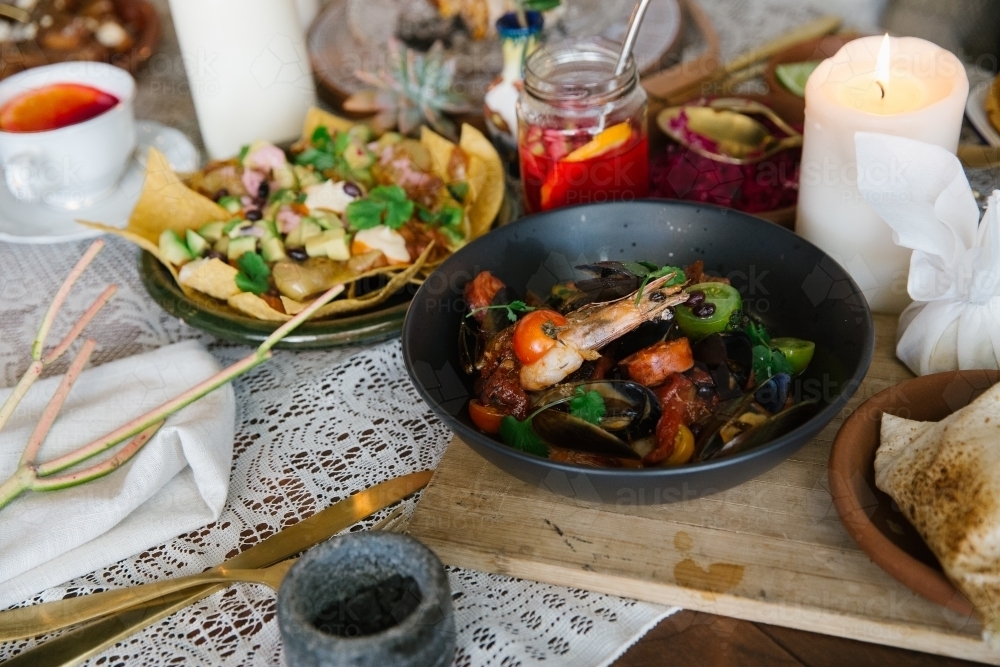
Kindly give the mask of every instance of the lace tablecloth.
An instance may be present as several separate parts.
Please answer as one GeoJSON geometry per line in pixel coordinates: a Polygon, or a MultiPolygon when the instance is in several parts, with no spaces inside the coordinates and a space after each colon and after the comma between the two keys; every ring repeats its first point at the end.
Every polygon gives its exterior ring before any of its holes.
{"type": "MultiPolygon", "coordinates": [[[[101,570],[46,591],[25,602],[52,601],[66,596],[200,572],[352,493],[390,477],[435,466],[451,436],[417,395],[404,369],[398,340],[366,349],[347,348],[318,352],[278,351],[270,362],[236,381],[237,423],[229,498],[219,521],[101,570]]],[[[669,611],[664,607],[458,569],[450,571],[459,635],[456,665],[596,665],[610,662],[669,611]]],[[[273,592],[261,585],[239,584],[214,595],[137,634],[86,664],[95,665],[278,665],[282,663],[273,592]]],[[[86,332],[100,343],[92,363],[99,364],[189,338],[199,338],[224,365],[249,353],[246,347],[222,343],[170,317],[152,302],[139,282],[135,247],[117,239],[107,239],[108,244],[78,283],[49,339],[56,341],[108,282],[118,283],[119,291],[86,332]]],[[[28,364],[28,351],[43,310],[87,242],[47,246],[0,246],[0,386],[13,385],[28,364]]],[[[34,642],[27,641],[0,645],[0,661],[34,642]]],[[[354,528],[360,529],[382,518],[384,512],[354,528]]]]}

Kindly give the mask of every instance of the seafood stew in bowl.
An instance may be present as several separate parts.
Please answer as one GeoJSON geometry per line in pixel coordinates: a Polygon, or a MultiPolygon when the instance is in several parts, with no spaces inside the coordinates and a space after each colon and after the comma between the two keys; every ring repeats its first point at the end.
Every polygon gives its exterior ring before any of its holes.
{"type": "Polygon", "coordinates": [[[437,415],[482,456],[521,479],[585,499],[610,503],[647,504],[689,499],[730,488],[775,466],[825,427],[861,382],[871,358],[874,331],[865,297],[842,268],[810,243],[766,221],[725,209],[677,202],[642,201],[567,208],[522,219],[464,247],[432,274],[417,293],[403,328],[404,360],[417,387],[437,415]]]}

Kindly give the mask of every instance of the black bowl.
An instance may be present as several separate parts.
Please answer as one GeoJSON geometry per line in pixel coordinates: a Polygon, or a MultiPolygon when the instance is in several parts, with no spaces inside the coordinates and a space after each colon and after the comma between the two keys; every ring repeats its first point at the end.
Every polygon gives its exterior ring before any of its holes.
{"type": "Polygon", "coordinates": [[[859,386],[870,364],[874,342],[873,319],[863,294],[845,270],[823,252],[794,233],[758,218],[728,209],[682,202],[639,201],[572,207],[527,217],[476,240],[446,260],[421,286],[407,312],[402,335],[404,361],[417,388],[437,416],[484,458],[522,480],[577,498],[615,504],[651,504],[690,499],[734,487],[776,466],[816,435],[840,411],[859,386]],[[823,406],[809,422],[766,445],[729,458],[672,468],[600,469],[554,462],[513,449],[474,428],[465,406],[473,396],[472,378],[464,375],[458,356],[458,331],[465,309],[461,289],[482,270],[489,270],[522,297],[529,291],[545,296],[553,283],[575,277],[574,266],[603,259],[640,260],[684,266],[701,258],[708,272],[725,276],[744,294],[744,308],[778,336],[792,336],[816,342],[816,354],[808,370],[795,381],[800,397],[818,399],[823,406]]]}

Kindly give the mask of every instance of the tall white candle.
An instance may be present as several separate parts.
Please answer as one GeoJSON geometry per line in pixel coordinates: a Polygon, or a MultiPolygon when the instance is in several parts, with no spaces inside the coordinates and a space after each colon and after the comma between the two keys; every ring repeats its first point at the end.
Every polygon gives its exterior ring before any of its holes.
{"type": "MultiPolygon", "coordinates": [[[[861,131],[891,134],[935,144],[954,152],[957,147],[969,85],[962,63],[951,53],[923,39],[874,36],[857,39],[845,45],[834,57],[823,61],[810,77],[805,90],[805,124],[796,230],[843,265],[862,289],[873,311],[899,313],[910,301],[905,287],[911,252],[894,244],[890,227],[868,205],[858,191],[854,133],[861,131]]],[[[909,166],[886,164],[884,178],[891,178],[909,166]]]]}
{"type": "Polygon", "coordinates": [[[295,0],[170,0],[170,6],[204,143],[212,158],[226,158],[238,153],[242,145],[261,139],[279,143],[293,140],[299,136],[306,111],[316,103],[316,95],[301,23],[295,0]]]}

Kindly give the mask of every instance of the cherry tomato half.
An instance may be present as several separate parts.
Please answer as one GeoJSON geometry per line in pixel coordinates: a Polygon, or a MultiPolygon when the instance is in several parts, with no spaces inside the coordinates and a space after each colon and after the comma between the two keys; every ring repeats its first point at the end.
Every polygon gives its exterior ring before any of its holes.
{"type": "Polygon", "coordinates": [[[535,310],[522,317],[515,326],[513,337],[514,352],[520,361],[526,365],[536,362],[550,350],[556,343],[556,329],[567,324],[566,318],[558,312],[551,310],[535,310]]]}
{"type": "Polygon", "coordinates": [[[477,399],[473,399],[468,406],[470,417],[474,424],[483,432],[489,434],[496,434],[499,432],[501,420],[505,414],[493,406],[485,405],[477,399]]]}

